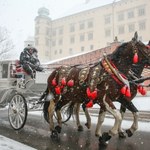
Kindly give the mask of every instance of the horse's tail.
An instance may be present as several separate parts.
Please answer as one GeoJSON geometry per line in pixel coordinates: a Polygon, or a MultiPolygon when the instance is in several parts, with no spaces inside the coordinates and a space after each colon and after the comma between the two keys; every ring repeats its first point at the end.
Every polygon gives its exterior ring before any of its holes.
{"type": "Polygon", "coordinates": [[[45,90],[39,99],[39,101],[43,101],[41,100],[46,98],[45,97],[48,95],[49,91],[48,86],[47,86],[46,90],[45,90]]]}
{"type": "Polygon", "coordinates": [[[73,112],[75,104],[76,103],[72,102],[70,103],[69,104],[67,110],[67,115],[69,116],[68,119],[69,117],[68,121],[72,115],[73,117],[74,111],[73,112]]]}

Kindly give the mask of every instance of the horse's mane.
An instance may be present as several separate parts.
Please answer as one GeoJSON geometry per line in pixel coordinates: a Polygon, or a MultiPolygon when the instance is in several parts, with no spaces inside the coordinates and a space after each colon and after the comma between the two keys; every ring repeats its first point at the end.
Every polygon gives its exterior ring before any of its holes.
{"type": "Polygon", "coordinates": [[[118,61],[122,55],[122,54],[127,47],[127,45],[130,43],[128,42],[124,43],[123,43],[114,50],[110,55],[111,60],[118,61]]]}

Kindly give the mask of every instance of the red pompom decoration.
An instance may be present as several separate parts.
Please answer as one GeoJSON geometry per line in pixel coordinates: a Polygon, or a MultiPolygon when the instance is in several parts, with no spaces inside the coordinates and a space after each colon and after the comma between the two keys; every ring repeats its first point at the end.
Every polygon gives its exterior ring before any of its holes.
{"type": "Polygon", "coordinates": [[[67,84],[69,87],[75,86],[74,85],[74,79],[73,81],[72,79],[68,81],[67,84]]]}
{"type": "Polygon", "coordinates": [[[93,107],[93,101],[91,99],[86,105],[87,108],[89,108],[93,107]]]}
{"type": "Polygon", "coordinates": [[[146,91],[143,87],[143,89],[141,93],[142,95],[146,95],[146,91]]]}
{"type": "Polygon", "coordinates": [[[62,85],[66,85],[66,78],[64,78],[66,77],[62,78],[61,83],[62,85]]]}
{"type": "Polygon", "coordinates": [[[53,86],[56,86],[57,85],[56,80],[56,78],[54,78],[51,83],[52,83],[53,86]]]}
{"type": "Polygon", "coordinates": [[[146,90],[142,87],[144,86],[139,85],[138,87],[138,91],[143,95],[146,95],[146,90]]]}
{"type": "Polygon", "coordinates": [[[55,90],[56,94],[61,94],[61,89],[58,85],[56,88],[55,86],[55,90]]]}
{"type": "Polygon", "coordinates": [[[121,88],[121,93],[124,94],[126,93],[127,87],[126,85],[121,88]]]}
{"type": "Polygon", "coordinates": [[[125,95],[127,97],[131,97],[131,93],[129,88],[127,88],[125,95]]]}
{"type": "Polygon", "coordinates": [[[135,53],[133,59],[133,63],[137,63],[138,61],[138,57],[137,53],[135,53]]]}
{"type": "Polygon", "coordinates": [[[88,89],[86,90],[88,98],[92,99],[93,101],[97,96],[97,89],[96,89],[92,92],[91,93],[90,88],[86,88],[88,89]]]}

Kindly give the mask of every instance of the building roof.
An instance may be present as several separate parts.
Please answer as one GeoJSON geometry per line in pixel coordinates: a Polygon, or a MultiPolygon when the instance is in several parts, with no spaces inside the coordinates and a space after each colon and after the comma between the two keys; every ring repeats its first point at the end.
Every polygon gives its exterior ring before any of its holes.
{"type": "Polygon", "coordinates": [[[85,2],[77,5],[72,8],[71,8],[65,12],[65,13],[60,16],[59,15],[56,19],[72,15],[85,11],[100,7],[102,7],[106,5],[113,4],[115,2],[122,1],[120,0],[90,0],[87,2],[85,2]]]}

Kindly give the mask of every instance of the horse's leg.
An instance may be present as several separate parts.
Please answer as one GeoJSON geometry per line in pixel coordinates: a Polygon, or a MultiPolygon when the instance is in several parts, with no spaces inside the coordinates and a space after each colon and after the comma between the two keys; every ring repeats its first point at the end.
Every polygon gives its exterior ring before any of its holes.
{"type": "Polygon", "coordinates": [[[126,132],[129,138],[130,137],[134,134],[133,133],[138,129],[138,118],[139,114],[137,109],[131,101],[127,101],[126,99],[121,101],[120,101],[123,106],[132,112],[133,116],[133,123],[130,129],[127,129],[126,132]]]}
{"type": "Polygon", "coordinates": [[[107,101],[111,102],[111,101],[106,95],[106,93],[103,98],[103,101],[105,105],[107,111],[109,112],[114,116],[115,120],[114,126],[112,128],[109,132],[105,132],[101,135],[103,136],[98,139],[101,141],[101,139],[105,141],[109,141],[111,138],[111,136],[113,136],[117,134],[118,132],[119,123],[121,119],[121,115],[119,111],[118,111],[114,108],[110,107],[110,106],[106,100],[107,98],[107,101]]]}
{"type": "Polygon", "coordinates": [[[104,121],[105,116],[106,112],[107,111],[101,110],[100,110],[98,118],[98,120],[95,132],[95,136],[100,137],[102,136],[102,134],[101,130],[102,124],[104,121]]]}
{"type": "Polygon", "coordinates": [[[54,127],[53,114],[54,116],[55,103],[53,99],[51,99],[50,102],[48,109],[49,117],[49,126],[51,133],[51,138],[57,138],[58,136],[58,134],[54,127]]]}
{"type": "Polygon", "coordinates": [[[138,129],[138,120],[139,114],[137,109],[133,104],[131,101],[129,103],[128,101],[127,108],[128,109],[132,112],[133,116],[133,120],[134,120],[132,125],[129,130],[128,128],[126,131],[126,132],[129,138],[130,137],[134,134],[133,133],[138,129]]]}
{"type": "Polygon", "coordinates": [[[78,131],[83,131],[83,127],[80,122],[79,115],[80,107],[80,103],[76,103],[74,109],[75,107],[74,111],[76,120],[77,128],[78,126],[78,131]]]}
{"type": "Polygon", "coordinates": [[[120,120],[119,124],[118,133],[120,138],[125,138],[126,137],[125,133],[121,127],[122,121],[124,117],[124,114],[126,110],[126,108],[121,104],[120,108],[120,112],[121,114],[122,120],[120,120]]]}
{"type": "Polygon", "coordinates": [[[91,126],[91,118],[89,114],[88,110],[85,103],[83,103],[82,106],[84,112],[86,117],[87,123],[86,121],[85,125],[89,130],[91,126]]]}

